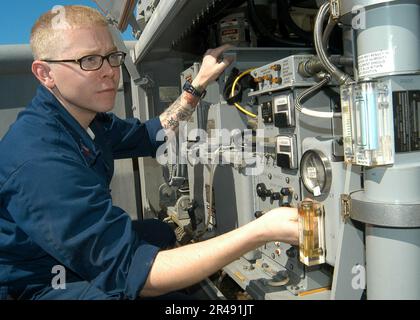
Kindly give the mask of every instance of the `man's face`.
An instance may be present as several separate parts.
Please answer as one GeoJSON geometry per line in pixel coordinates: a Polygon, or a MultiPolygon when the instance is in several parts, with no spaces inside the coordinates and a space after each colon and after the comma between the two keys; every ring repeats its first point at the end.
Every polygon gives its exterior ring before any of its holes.
{"type": "MultiPolygon", "coordinates": [[[[111,67],[106,59],[101,68],[95,71],[85,71],[81,69],[79,64],[73,63],[62,63],[50,64],[56,87],[59,91],[60,97],[66,105],[72,108],[76,107],[79,112],[87,113],[108,112],[113,108],[120,77],[120,67],[111,67]]],[[[106,27],[93,27],[89,28],[64,30],[62,38],[63,40],[57,51],[57,55],[51,58],[57,60],[77,59],[89,55],[100,55],[104,56],[117,50],[114,44],[110,33],[106,27]]]]}

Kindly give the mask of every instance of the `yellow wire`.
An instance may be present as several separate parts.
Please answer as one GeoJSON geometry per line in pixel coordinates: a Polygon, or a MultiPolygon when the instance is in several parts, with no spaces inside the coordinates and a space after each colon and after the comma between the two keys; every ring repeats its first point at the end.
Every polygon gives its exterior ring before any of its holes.
{"type": "MultiPolygon", "coordinates": [[[[236,86],[240,79],[241,79],[246,75],[251,73],[256,68],[252,68],[245,71],[237,77],[233,83],[231,93],[231,97],[233,97],[235,93],[235,90],[236,86]]],[[[257,115],[248,111],[242,107],[239,103],[234,103],[234,104],[237,109],[250,117],[255,118],[257,118],[257,115]]]]}

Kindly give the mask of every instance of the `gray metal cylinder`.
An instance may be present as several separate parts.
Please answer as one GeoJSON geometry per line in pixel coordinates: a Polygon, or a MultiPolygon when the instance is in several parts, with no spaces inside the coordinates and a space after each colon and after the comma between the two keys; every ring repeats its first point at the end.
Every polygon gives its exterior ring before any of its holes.
{"type": "Polygon", "coordinates": [[[396,160],[394,166],[386,166],[367,169],[365,175],[365,195],[367,199],[377,202],[398,204],[405,203],[415,203],[420,204],[420,193],[418,188],[420,179],[420,164],[418,161],[420,155],[418,151],[413,153],[401,154],[396,155],[396,160]]]}
{"type": "Polygon", "coordinates": [[[343,16],[353,11],[357,8],[363,7],[367,7],[375,5],[383,4],[393,2],[400,1],[402,0],[339,0],[339,11],[341,16],[343,16]]]}
{"type": "Polygon", "coordinates": [[[397,299],[420,299],[420,229],[402,229],[377,227],[370,225],[366,225],[366,274],[367,296],[368,300],[397,299]]]}
{"type": "Polygon", "coordinates": [[[384,76],[393,75],[420,73],[420,40],[419,36],[420,24],[420,3],[417,1],[398,1],[371,7],[367,7],[365,13],[361,12],[359,14],[362,19],[360,24],[356,30],[356,50],[358,65],[357,67],[358,71],[359,79],[372,79],[384,76]]]}

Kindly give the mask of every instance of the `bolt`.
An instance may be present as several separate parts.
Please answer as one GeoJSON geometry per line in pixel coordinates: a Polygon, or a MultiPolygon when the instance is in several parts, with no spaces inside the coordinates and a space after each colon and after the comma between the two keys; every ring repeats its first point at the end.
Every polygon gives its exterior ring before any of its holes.
{"type": "Polygon", "coordinates": [[[272,259],[275,259],[276,257],[274,253],[272,253],[271,256],[272,259]]]}
{"type": "Polygon", "coordinates": [[[290,178],[286,177],[285,181],[287,182],[285,183],[290,183],[290,178]]]}
{"type": "Polygon", "coordinates": [[[298,194],[295,194],[294,197],[295,200],[297,201],[299,199],[298,194]]]}
{"type": "Polygon", "coordinates": [[[276,249],[275,252],[279,257],[281,254],[281,250],[280,249],[276,249]]]}
{"type": "Polygon", "coordinates": [[[272,178],[272,174],[270,172],[268,175],[268,179],[271,180],[272,178]]]}

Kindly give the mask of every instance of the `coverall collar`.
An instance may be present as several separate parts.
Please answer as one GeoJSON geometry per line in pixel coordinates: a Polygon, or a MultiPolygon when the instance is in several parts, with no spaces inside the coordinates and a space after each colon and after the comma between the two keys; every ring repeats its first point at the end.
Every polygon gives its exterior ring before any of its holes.
{"type": "MultiPolygon", "coordinates": [[[[88,133],[80,124],[65,108],[55,96],[46,88],[42,85],[40,85],[35,100],[35,105],[41,105],[48,112],[52,112],[53,114],[63,126],[65,126],[68,132],[78,144],[81,152],[88,164],[90,166],[94,164],[101,151],[97,149],[94,142],[88,133]]],[[[91,125],[91,129],[95,134],[95,126],[91,125]]],[[[96,120],[94,119],[92,123],[96,120]]]]}

